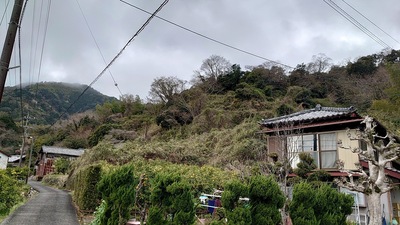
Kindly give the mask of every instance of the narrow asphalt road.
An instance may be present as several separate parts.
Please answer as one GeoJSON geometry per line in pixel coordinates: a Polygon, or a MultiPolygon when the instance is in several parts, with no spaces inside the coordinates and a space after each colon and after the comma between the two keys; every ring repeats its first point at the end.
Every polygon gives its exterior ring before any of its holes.
{"type": "Polygon", "coordinates": [[[29,181],[30,185],[40,193],[37,196],[30,200],[24,205],[20,207],[12,214],[1,223],[1,225],[79,225],[75,209],[72,204],[71,196],[67,192],[42,185],[40,182],[33,181],[29,181]]]}

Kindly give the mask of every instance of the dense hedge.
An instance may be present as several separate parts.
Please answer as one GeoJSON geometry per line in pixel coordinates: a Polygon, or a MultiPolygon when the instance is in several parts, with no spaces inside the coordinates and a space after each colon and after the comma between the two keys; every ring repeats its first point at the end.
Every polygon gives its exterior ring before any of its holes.
{"type": "Polygon", "coordinates": [[[9,213],[13,206],[14,206],[20,202],[23,201],[23,192],[28,190],[25,190],[24,179],[23,181],[19,181],[18,179],[14,177],[9,175],[7,171],[11,171],[11,169],[6,170],[0,170],[0,215],[6,215],[9,213]]]}
{"type": "Polygon", "coordinates": [[[77,174],[73,182],[74,190],[74,199],[80,210],[93,211],[99,205],[100,201],[100,195],[97,189],[97,184],[101,178],[102,168],[101,164],[95,164],[89,166],[84,169],[80,170],[77,174]]]}
{"type": "Polygon", "coordinates": [[[134,176],[133,167],[129,165],[123,165],[125,166],[118,167],[104,174],[98,185],[98,190],[100,191],[102,199],[105,201],[104,213],[100,216],[100,220],[101,224],[109,224],[111,225],[126,224],[130,217],[130,213],[134,205],[136,188],[138,184],[139,179],[134,176]]]}

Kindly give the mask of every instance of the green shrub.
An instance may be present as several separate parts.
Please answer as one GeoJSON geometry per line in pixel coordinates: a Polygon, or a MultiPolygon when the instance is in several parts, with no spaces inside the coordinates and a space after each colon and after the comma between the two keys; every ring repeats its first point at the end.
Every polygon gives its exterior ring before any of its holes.
{"type": "Polygon", "coordinates": [[[104,124],[100,126],[89,136],[88,140],[89,142],[89,146],[91,146],[92,147],[97,145],[110,130],[116,126],[109,124],[104,124]]]}
{"type": "Polygon", "coordinates": [[[105,201],[103,200],[102,200],[100,205],[97,207],[95,212],[94,213],[94,218],[91,222],[90,225],[101,225],[101,218],[104,216],[105,210],[107,206],[105,201]]]}
{"type": "Polygon", "coordinates": [[[83,148],[87,148],[88,146],[88,142],[87,138],[83,137],[77,137],[67,136],[63,141],[65,147],[75,149],[83,148]]]}
{"type": "Polygon", "coordinates": [[[289,206],[290,214],[294,224],[304,224],[317,225],[321,224],[326,225],[346,225],[346,218],[352,211],[352,206],[354,202],[353,196],[342,193],[325,184],[322,185],[316,189],[312,184],[303,182],[294,186],[293,195],[293,199],[289,206]]]}
{"type": "Polygon", "coordinates": [[[272,176],[267,177],[260,175],[258,175],[251,178],[249,193],[250,200],[251,206],[252,224],[256,225],[260,224],[269,225],[273,225],[281,223],[281,217],[279,209],[283,207],[285,201],[285,197],[282,192],[278,184],[272,176]]]}
{"type": "Polygon", "coordinates": [[[250,85],[246,83],[240,83],[235,91],[235,97],[241,100],[245,100],[256,99],[265,100],[266,98],[266,97],[263,92],[263,90],[257,88],[250,85]]]}
{"type": "Polygon", "coordinates": [[[64,158],[57,158],[54,163],[55,167],[56,173],[62,174],[66,174],[68,172],[70,165],[70,161],[68,159],[64,158]]]}
{"type": "Polygon", "coordinates": [[[152,225],[164,224],[179,225],[192,225],[195,220],[195,214],[193,198],[190,185],[183,180],[179,175],[167,173],[166,172],[157,174],[153,181],[153,187],[150,198],[153,209],[151,214],[149,214],[149,220],[147,224],[152,225]],[[160,210],[153,208],[157,206],[160,210]]]}
{"type": "Polygon", "coordinates": [[[25,181],[25,180],[27,176],[28,171],[28,167],[8,167],[5,171],[8,176],[19,181],[25,181]]]}
{"type": "Polygon", "coordinates": [[[0,215],[7,215],[10,211],[13,206],[17,204],[23,200],[22,191],[23,193],[23,187],[22,189],[23,184],[16,179],[7,175],[5,171],[0,170],[0,215]]]}
{"type": "Polygon", "coordinates": [[[134,176],[133,166],[127,165],[123,165],[125,166],[118,167],[104,174],[102,178],[98,184],[97,190],[101,193],[102,198],[106,203],[104,210],[104,214],[100,217],[101,224],[124,224],[128,221],[130,217],[130,213],[134,205],[135,197],[135,191],[138,184],[138,178],[134,176]]]}
{"type": "Polygon", "coordinates": [[[80,210],[90,210],[88,211],[94,210],[98,204],[100,200],[100,195],[97,189],[97,184],[101,178],[102,168],[101,164],[94,164],[96,165],[91,165],[79,171],[75,178],[74,183],[74,198],[80,210]]]}

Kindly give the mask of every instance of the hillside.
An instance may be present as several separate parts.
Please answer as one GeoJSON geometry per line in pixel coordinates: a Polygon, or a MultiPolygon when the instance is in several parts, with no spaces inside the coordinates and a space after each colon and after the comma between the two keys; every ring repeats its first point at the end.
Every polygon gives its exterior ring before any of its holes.
{"type": "MultiPolygon", "coordinates": [[[[78,97],[87,86],[79,84],[58,83],[52,82],[45,82],[36,84],[29,85],[22,88],[22,93],[23,107],[25,112],[24,115],[28,112],[30,117],[35,117],[35,124],[51,124],[58,120],[59,118],[78,97]]],[[[106,96],[97,91],[90,87],[82,97],[66,112],[66,116],[91,109],[95,108],[97,104],[102,104],[107,101],[115,100],[115,98],[106,96]]],[[[6,87],[4,92],[2,101],[0,107],[0,112],[6,112],[10,114],[16,122],[21,120],[21,105],[20,101],[21,91],[17,85],[13,87],[6,87]]]]}
{"type": "MultiPolygon", "coordinates": [[[[90,87],[85,94],[67,111],[68,108],[78,97],[87,86],[85,85],[46,82],[23,87],[22,90],[23,114],[31,118],[30,127],[33,128],[37,125],[49,125],[57,121],[64,112],[63,118],[77,113],[95,109],[96,105],[101,105],[108,101],[113,101],[117,99],[106,96],[90,87]]],[[[0,104],[0,148],[4,151],[14,155],[16,149],[18,149],[22,142],[22,136],[23,130],[21,124],[21,90],[16,86],[14,87],[6,87],[4,92],[2,101],[0,104]]]]}
{"type": "MultiPolygon", "coordinates": [[[[228,165],[232,163],[249,164],[262,154],[260,140],[257,136],[258,122],[262,119],[286,114],[313,107],[319,103],[323,106],[342,107],[354,106],[362,116],[368,114],[375,117],[395,134],[400,135],[399,91],[400,69],[399,59],[400,51],[393,50],[390,54],[378,54],[362,57],[345,65],[330,65],[324,57],[316,58],[314,62],[300,64],[292,70],[288,71],[276,65],[260,65],[244,69],[235,64],[220,69],[224,57],[212,56],[214,65],[205,60],[190,89],[184,86],[185,82],[176,77],[160,77],[154,80],[150,93],[151,102],[145,103],[138,96],[126,95],[119,100],[107,97],[91,89],[71,109],[66,117],[54,127],[38,126],[31,130],[31,134],[36,136],[35,149],[39,149],[41,145],[54,145],[72,148],[92,148],[103,141],[123,148],[128,155],[123,161],[131,157],[138,157],[146,159],[160,159],[178,163],[221,165],[228,165]],[[96,108],[90,112],[85,110],[96,108]]],[[[75,100],[85,86],[81,85],[75,87],[58,83],[42,83],[37,86],[23,88],[24,109],[36,118],[36,123],[43,125],[55,122],[63,111],[75,100]]],[[[18,87],[7,88],[0,110],[10,112],[15,121],[19,121],[18,87]]]]}
{"type": "Polygon", "coordinates": [[[323,106],[342,107],[354,106],[362,116],[368,114],[375,117],[395,134],[400,135],[399,93],[400,67],[398,60],[399,51],[393,51],[388,55],[383,54],[361,57],[357,60],[346,65],[332,65],[328,68],[314,67],[325,62],[323,60],[306,64],[300,64],[293,70],[288,73],[281,67],[274,65],[259,65],[246,70],[235,64],[226,69],[224,73],[216,74],[209,72],[219,70],[207,69],[200,71],[194,84],[189,88],[184,88],[183,81],[176,77],[159,77],[152,83],[150,95],[152,101],[146,104],[138,97],[127,95],[119,101],[112,101],[98,106],[94,112],[77,114],[66,120],[56,129],[51,130],[41,129],[37,132],[38,138],[37,145],[58,145],[73,148],[92,148],[103,141],[122,148],[123,154],[109,154],[106,159],[116,163],[138,157],[144,159],[160,159],[176,163],[228,166],[237,163],[245,165],[262,158],[262,141],[256,134],[260,119],[283,115],[313,107],[319,104],[323,106]]]}

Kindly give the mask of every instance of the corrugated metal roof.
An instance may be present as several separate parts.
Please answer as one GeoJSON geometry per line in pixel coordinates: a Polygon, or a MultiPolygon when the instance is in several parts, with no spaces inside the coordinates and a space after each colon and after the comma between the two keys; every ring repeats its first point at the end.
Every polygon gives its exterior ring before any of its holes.
{"type": "MultiPolygon", "coordinates": [[[[19,155],[12,155],[8,158],[8,162],[10,163],[14,163],[19,161],[21,156],[19,155]]],[[[24,159],[26,156],[27,155],[22,155],[22,159],[24,159]]]]}
{"type": "Polygon", "coordinates": [[[323,107],[319,106],[321,105],[317,105],[314,109],[310,109],[287,115],[284,116],[267,119],[262,120],[260,123],[262,125],[274,125],[282,123],[299,122],[312,120],[319,119],[331,118],[349,114],[353,113],[357,110],[353,107],[345,108],[323,107]]]}
{"type": "Polygon", "coordinates": [[[43,146],[42,145],[42,150],[44,153],[48,153],[64,155],[71,156],[79,156],[83,154],[84,152],[84,150],[82,149],[72,149],[59,147],[43,146]]]}

